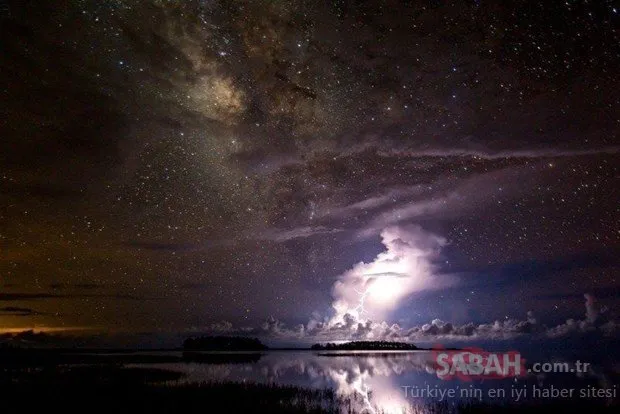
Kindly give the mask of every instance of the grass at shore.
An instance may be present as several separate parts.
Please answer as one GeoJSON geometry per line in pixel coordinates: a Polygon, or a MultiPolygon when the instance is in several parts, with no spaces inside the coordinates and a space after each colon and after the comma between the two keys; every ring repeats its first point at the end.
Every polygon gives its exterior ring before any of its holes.
{"type": "MultiPolygon", "coordinates": [[[[138,413],[271,413],[278,414],[369,413],[359,409],[361,399],[340,397],[330,389],[315,389],[267,384],[228,382],[219,382],[176,385],[142,382],[147,375],[134,373],[94,382],[88,376],[81,380],[78,374],[54,382],[50,376],[41,377],[36,382],[2,383],[1,402],[2,413],[60,412],[65,413],[105,413],[112,414],[133,412],[138,413]]],[[[578,412],[617,413],[618,406],[594,405],[588,401],[543,401],[533,405],[508,405],[481,403],[427,403],[408,407],[404,413],[432,413],[437,414],[460,413],[539,413],[560,412],[567,413],[578,412]]]]}
{"type": "Polygon", "coordinates": [[[223,383],[194,384],[178,386],[135,384],[131,386],[117,384],[72,384],[65,383],[56,385],[46,384],[22,384],[3,387],[2,398],[2,413],[44,412],[78,413],[107,413],[111,414],[131,412],[140,413],[254,413],[301,413],[316,414],[341,412],[341,408],[346,405],[346,401],[337,397],[331,390],[317,390],[294,387],[259,384],[223,383]]]}
{"type": "MultiPolygon", "coordinates": [[[[317,390],[288,386],[236,383],[208,383],[177,386],[161,385],[144,385],[122,386],[118,384],[60,384],[14,384],[2,389],[2,413],[56,412],[67,413],[107,413],[112,414],[132,412],[139,413],[239,413],[309,414],[370,412],[357,410],[358,405],[354,399],[339,397],[330,389],[317,390]]],[[[578,412],[617,413],[617,407],[599,406],[594,407],[585,402],[559,402],[555,401],[536,405],[494,405],[482,403],[467,404],[433,403],[409,407],[405,413],[432,413],[437,414],[460,413],[541,413],[560,412],[567,413],[578,412]]]]}

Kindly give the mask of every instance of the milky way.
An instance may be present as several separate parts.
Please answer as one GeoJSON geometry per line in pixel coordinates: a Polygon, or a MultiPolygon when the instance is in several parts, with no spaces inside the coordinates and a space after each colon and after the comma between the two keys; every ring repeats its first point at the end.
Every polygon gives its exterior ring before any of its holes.
{"type": "Polygon", "coordinates": [[[376,320],[412,327],[438,318],[460,324],[523,319],[530,310],[552,324],[583,313],[583,295],[588,292],[611,307],[619,304],[618,133],[620,129],[620,45],[618,9],[610,2],[435,1],[423,2],[370,1],[366,2],[236,1],[130,1],[3,2],[0,14],[0,112],[0,329],[39,328],[135,332],[189,332],[220,326],[258,326],[262,323],[312,328],[351,312],[359,298],[359,283],[369,282],[351,275],[391,251],[404,263],[401,286],[398,275],[374,276],[371,283],[398,284],[397,297],[369,298],[376,320]],[[424,264],[411,267],[409,252],[424,248],[424,264]],[[400,245],[412,234],[427,245],[400,245]],[[385,242],[395,231],[410,235],[385,242]]]}

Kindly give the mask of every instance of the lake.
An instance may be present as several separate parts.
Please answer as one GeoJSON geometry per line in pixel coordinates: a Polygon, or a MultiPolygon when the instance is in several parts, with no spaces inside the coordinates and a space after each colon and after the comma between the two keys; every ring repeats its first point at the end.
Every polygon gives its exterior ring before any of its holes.
{"type": "MultiPolygon", "coordinates": [[[[455,378],[447,380],[439,378],[435,362],[436,354],[430,351],[393,351],[387,352],[361,351],[271,351],[252,353],[200,353],[189,361],[153,363],[129,364],[128,367],[165,369],[183,374],[182,378],[172,383],[181,384],[203,382],[244,382],[286,385],[318,389],[331,388],[339,395],[345,397],[356,396],[354,412],[372,412],[401,413],[419,407],[421,412],[428,403],[439,402],[454,406],[470,403],[511,404],[529,402],[545,402],[550,399],[593,399],[600,403],[617,401],[616,386],[604,375],[599,367],[593,366],[587,373],[527,373],[524,377],[515,378],[466,380],[455,378]],[[606,390],[607,394],[601,397],[591,390],[606,390]]],[[[180,352],[173,355],[183,356],[180,352]]]]}

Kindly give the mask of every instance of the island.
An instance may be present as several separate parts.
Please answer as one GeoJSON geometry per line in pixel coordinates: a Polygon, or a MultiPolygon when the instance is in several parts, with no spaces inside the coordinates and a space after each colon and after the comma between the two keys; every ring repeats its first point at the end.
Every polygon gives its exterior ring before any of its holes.
{"type": "Polygon", "coordinates": [[[315,344],[311,346],[311,350],[329,351],[336,350],[355,350],[359,351],[374,350],[380,350],[384,351],[395,350],[419,350],[419,348],[413,344],[400,342],[382,341],[354,341],[338,344],[333,343],[319,344],[315,344]]]}

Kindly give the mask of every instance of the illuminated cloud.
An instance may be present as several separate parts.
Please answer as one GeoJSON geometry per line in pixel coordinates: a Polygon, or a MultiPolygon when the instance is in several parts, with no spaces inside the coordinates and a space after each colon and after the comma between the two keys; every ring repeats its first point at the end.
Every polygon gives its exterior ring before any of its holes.
{"type": "Polygon", "coordinates": [[[287,327],[283,322],[271,317],[259,327],[235,327],[227,322],[219,324],[217,328],[210,331],[220,333],[237,333],[243,335],[254,335],[272,339],[320,342],[362,340],[378,340],[408,342],[419,344],[428,344],[437,341],[468,341],[509,340],[524,336],[544,338],[555,338],[591,334],[606,337],[617,337],[620,324],[605,307],[597,308],[594,296],[585,294],[586,317],[582,320],[569,319],[564,323],[550,327],[538,322],[532,311],[528,311],[524,319],[507,319],[484,323],[475,323],[455,324],[437,319],[422,325],[406,327],[384,321],[363,320],[351,312],[322,320],[316,315],[305,325],[299,325],[293,328],[287,327]]]}
{"type": "Polygon", "coordinates": [[[445,239],[425,231],[418,226],[393,226],[385,229],[381,234],[382,242],[387,250],[382,252],[370,263],[361,262],[341,275],[333,287],[334,301],[332,305],[336,313],[332,320],[333,324],[346,322],[348,316],[355,321],[380,320],[397,307],[401,301],[413,292],[431,289],[443,288],[455,282],[451,277],[435,274],[432,262],[438,255],[441,248],[447,244],[445,239]]]}

